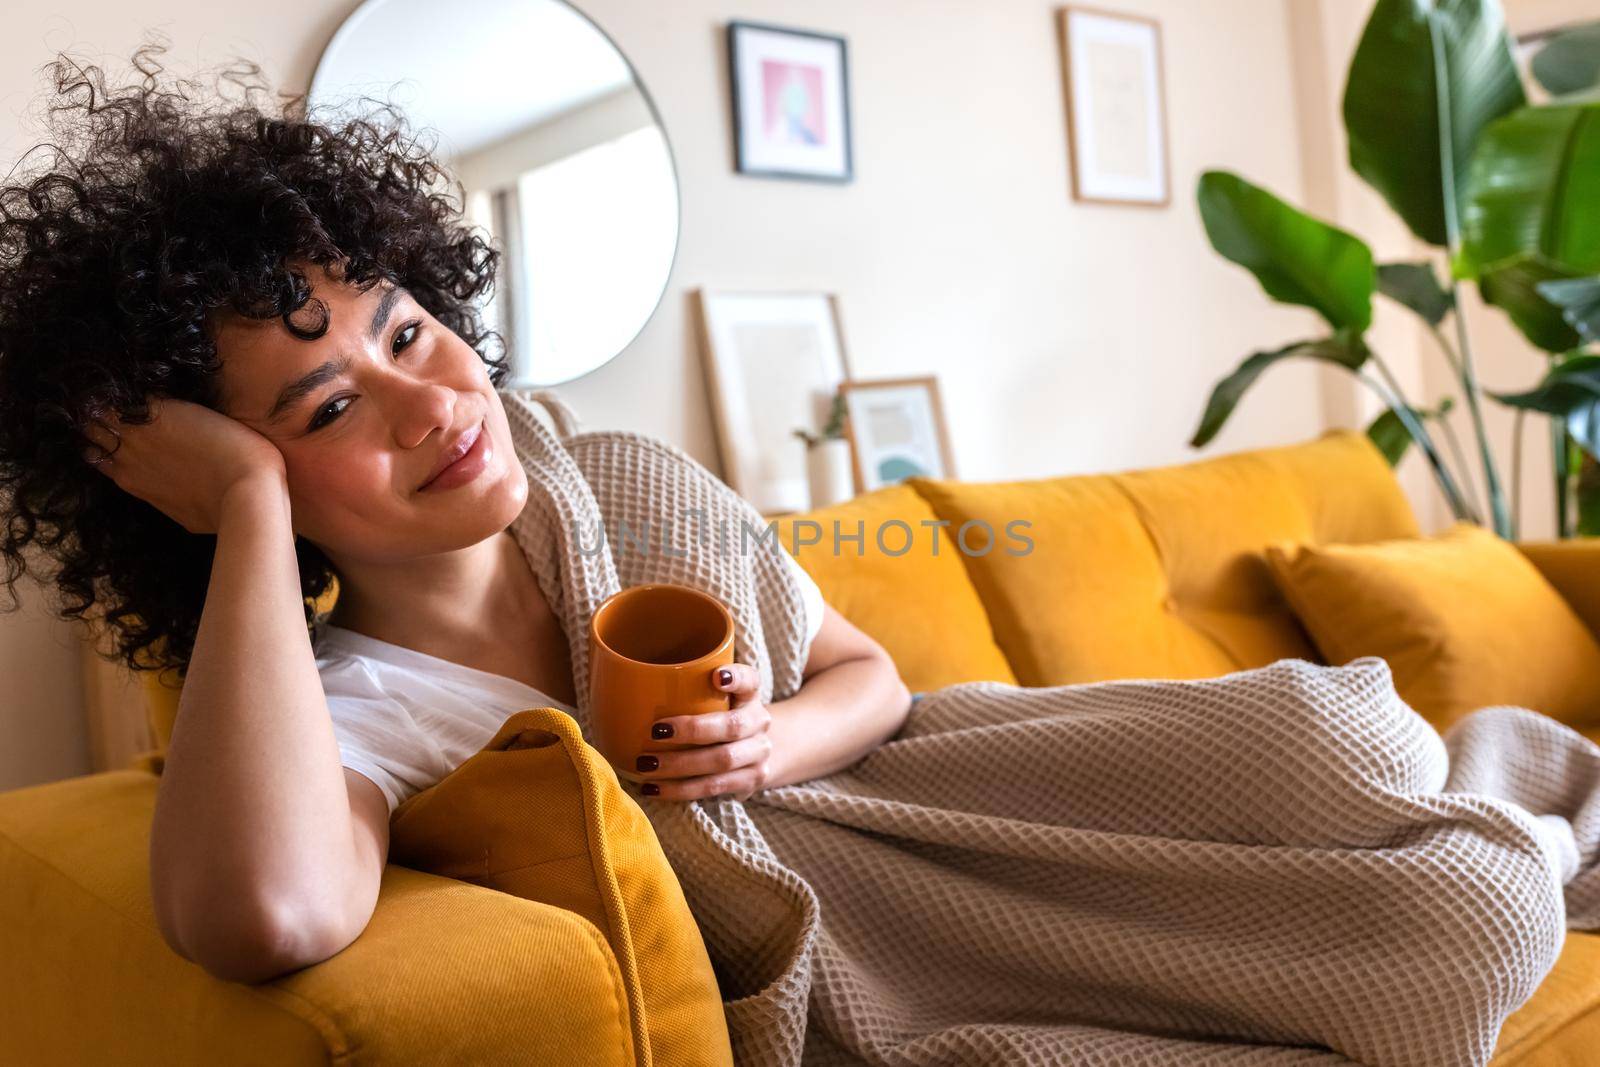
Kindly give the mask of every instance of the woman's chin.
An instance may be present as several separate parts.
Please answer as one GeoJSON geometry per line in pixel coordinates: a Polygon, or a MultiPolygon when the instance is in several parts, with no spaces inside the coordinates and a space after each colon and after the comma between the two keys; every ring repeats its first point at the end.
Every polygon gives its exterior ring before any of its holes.
{"type": "Polygon", "coordinates": [[[441,493],[437,499],[441,505],[455,513],[473,515],[479,524],[503,529],[516,519],[526,506],[528,495],[528,483],[525,474],[518,468],[491,479],[488,471],[473,482],[441,493]]]}

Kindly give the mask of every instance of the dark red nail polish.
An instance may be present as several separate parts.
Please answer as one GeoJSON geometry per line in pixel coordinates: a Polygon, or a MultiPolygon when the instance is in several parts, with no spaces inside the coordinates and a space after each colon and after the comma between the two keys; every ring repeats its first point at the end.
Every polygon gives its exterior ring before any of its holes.
{"type": "Polygon", "coordinates": [[[655,796],[660,794],[659,786],[654,783],[645,783],[642,787],[642,794],[649,796],[655,796]]]}
{"type": "Polygon", "coordinates": [[[672,725],[667,723],[657,723],[652,728],[652,737],[656,739],[667,739],[672,737],[674,733],[674,729],[672,725]]]}
{"type": "Polygon", "coordinates": [[[720,683],[726,685],[731,683],[733,678],[731,671],[726,669],[719,669],[718,675],[720,683]]]}
{"type": "Polygon", "coordinates": [[[640,771],[654,771],[658,769],[659,765],[659,761],[657,757],[652,755],[639,755],[636,761],[636,768],[640,771]]]}

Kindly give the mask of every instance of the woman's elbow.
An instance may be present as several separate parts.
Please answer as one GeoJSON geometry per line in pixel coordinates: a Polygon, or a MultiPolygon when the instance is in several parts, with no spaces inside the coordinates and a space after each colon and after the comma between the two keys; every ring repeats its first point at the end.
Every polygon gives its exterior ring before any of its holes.
{"type": "Polygon", "coordinates": [[[179,932],[162,930],[171,948],[218,979],[255,985],[324,961],[354,942],[360,931],[350,931],[342,924],[308,916],[304,911],[279,905],[265,904],[235,908],[179,932]]]}
{"type": "Polygon", "coordinates": [[[888,703],[894,710],[894,730],[896,733],[909,714],[912,703],[912,694],[901,676],[895,663],[888,653],[880,648],[874,658],[879,661],[881,671],[891,695],[888,703]]]}

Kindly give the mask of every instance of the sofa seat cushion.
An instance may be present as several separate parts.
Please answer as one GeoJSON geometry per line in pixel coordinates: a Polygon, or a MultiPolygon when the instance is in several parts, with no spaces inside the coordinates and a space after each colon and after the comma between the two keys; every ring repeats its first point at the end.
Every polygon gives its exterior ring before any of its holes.
{"type": "Polygon", "coordinates": [[[1600,645],[1580,618],[1529,559],[1513,545],[1474,523],[1458,522],[1436,537],[1398,539],[1358,545],[1272,545],[1266,555],[1275,578],[1328,663],[1342,664],[1360,656],[1377,655],[1388,661],[1400,696],[1441,731],[1474,709],[1499,703],[1528,707],[1583,730],[1600,724],[1600,645]]]}
{"type": "Polygon", "coordinates": [[[996,642],[983,605],[960,558],[950,530],[937,526],[938,516],[912,488],[902,484],[865,493],[845,503],[773,520],[780,541],[817,583],[827,603],[884,647],[896,664],[903,680],[914,693],[962,682],[992,680],[1015,684],[1017,676],[996,642]]]}
{"type": "Polygon", "coordinates": [[[1133,472],[986,483],[920,478],[908,480],[958,536],[963,525],[974,550],[983,547],[986,527],[996,533],[995,549],[961,555],[991,621],[996,638],[1023,685],[1040,686],[1139,677],[1211,677],[1289,657],[1317,659],[1317,652],[1270,579],[1261,551],[1272,540],[1355,541],[1417,534],[1415,519],[1384,457],[1364,434],[1335,429],[1312,441],[1133,472]],[[1033,546],[1024,554],[1010,555],[1006,524],[1023,519],[1033,546]]]}
{"type": "Polygon", "coordinates": [[[1595,1062],[1595,1050],[1600,1049],[1600,933],[1569,931],[1560,957],[1528,1002],[1505,1020],[1489,1067],[1585,1067],[1595,1062]]]}

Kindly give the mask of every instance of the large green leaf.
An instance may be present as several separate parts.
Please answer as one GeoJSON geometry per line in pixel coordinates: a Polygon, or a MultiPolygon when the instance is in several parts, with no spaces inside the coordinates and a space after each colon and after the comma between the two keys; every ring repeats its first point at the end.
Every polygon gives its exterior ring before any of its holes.
{"type": "Polygon", "coordinates": [[[1567,432],[1589,455],[1597,453],[1596,444],[1600,442],[1600,399],[1585,405],[1580,405],[1566,416],[1567,432]]]}
{"type": "Polygon", "coordinates": [[[1571,274],[1600,273],[1600,103],[1524,108],[1486,128],[1470,170],[1463,216],[1463,245],[1455,270],[1459,276],[1478,277],[1516,256],[1537,252],[1554,269],[1571,274]]]}
{"type": "Polygon", "coordinates": [[[1200,178],[1197,193],[1199,209],[1210,242],[1221,255],[1250,270],[1270,296],[1279,301],[1309,307],[1319,312],[1335,329],[1349,328],[1361,333],[1370,325],[1376,273],[1370,248],[1357,237],[1303,213],[1262,188],[1226,171],[1206,171],[1200,178]]]}
{"type": "Polygon", "coordinates": [[[1600,355],[1578,355],[1553,366],[1533,390],[1516,394],[1489,393],[1497,400],[1510,406],[1542,412],[1567,420],[1568,430],[1583,448],[1594,454],[1600,454],[1600,421],[1589,417],[1590,411],[1600,399],[1600,355]]]}
{"type": "Polygon", "coordinates": [[[1533,58],[1531,68],[1534,77],[1547,91],[1556,96],[1580,92],[1600,85],[1600,22],[1564,31],[1552,38],[1533,58]]]}
{"type": "Polygon", "coordinates": [[[1600,342],[1600,275],[1581,278],[1546,281],[1536,287],[1539,294],[1561,310],[1564,319],[1586,343],[1600,342]]]}
{"type": "Polygon", "coordinates": [[[1581,339],[1561,308],[1544,295],[1544,286],[1570,278],[1570,274],[1536,254],[1523,254],[1504,261],[1482,274],[1479,280],[1480,291],[1485,301],[1503,309],[1532,344],[1552,353],[1566,352],[1581,345],[1581,339]]]}
{"type": "Polygon", "coordinates": [[[1523,105],[1526,98],[1512,57],[1498,3],[1491,0],[1377,0],[1349,69],[1343,104],[1351,166],[1383,195],[1417,236],[1435,245],[1453,246],[1460,229],[1460,207],[1469,162],[1481,130],[1493,120],[1523,105]]]}
{"type": "Polygon", "coordinates": [[[1383,264],[1378,267],[1378,289],[1386,296],[1411,309],[1431,325],[1437,327],[1454,306],[1453,296],[1441,287],[1430,263],[1424,262],[1383,264]]]}
{"type": "Polygon", "coordinates": [[[1283,359],[1294,357],[1311,358],[1336,364],[1352,371],[1359,370],[1371,353],[1359,333],[1341,330],[1335,336],[1320,340],[1296,342],[1279,349],[1255,353],[1243,361],[1238,368],[1215,386],[1190,445],[1197,448],[1205,445],[1218,433],[1246,391],[1265,370],[1283,359]]]}

